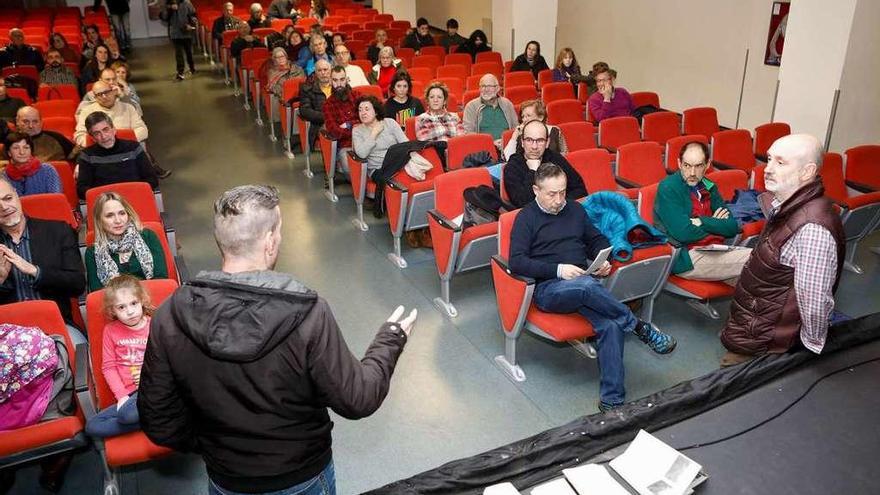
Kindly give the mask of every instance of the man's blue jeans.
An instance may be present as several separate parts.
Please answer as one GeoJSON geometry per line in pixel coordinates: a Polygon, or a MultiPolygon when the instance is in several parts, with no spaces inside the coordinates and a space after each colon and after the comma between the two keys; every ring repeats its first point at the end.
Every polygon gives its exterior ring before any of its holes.
{"type": "Polygon", "coordinates": [[[582,276],[570,280],[558,279],[548,280],[540,283],[536,286],[533,299],[538,308],[548,313],[579,313],[590,321],[595,330],[600,378],[600,401],[610,405],[623,404],[625,396],[623,355],[624,345],[624,332],[631,332],[635,327],[637,320],[628,307],[616,300],[602,285],[600,281],[591,276],[582,276]]]}
{"type": "MultiPolygon", "coordinates": [[[[323,471],[311,479],[291,487],[281,490],[270,492],[266,492],[260,495],[336,495],[335,482],[335,472],[332,458],[323,471]]],[[[209,478],[208,482],[209,486],[209,495],[247,495],[243,493],[231,491],[223,489],[209,478]]]]}

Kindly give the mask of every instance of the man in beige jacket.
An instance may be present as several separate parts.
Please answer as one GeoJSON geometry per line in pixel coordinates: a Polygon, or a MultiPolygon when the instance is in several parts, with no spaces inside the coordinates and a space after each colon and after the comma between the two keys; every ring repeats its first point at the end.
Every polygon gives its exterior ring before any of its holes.
{"type": "Polygon", "coordinates": [[[82,147],[86,146],[87,131],[85,125],[86,117],[96,111],[104,112],[110,116],[116,128],[127,128],[133,130],[138,141],[143,142],[148,138],[148,128],[133,105],[118,100],[118,92],[108,84],[99,80],[93,86],[92,91],[95,97],[95,102],[80,107],[76,115],[77,124],[75,129],[74,138],[76,144],[82,147]]]}

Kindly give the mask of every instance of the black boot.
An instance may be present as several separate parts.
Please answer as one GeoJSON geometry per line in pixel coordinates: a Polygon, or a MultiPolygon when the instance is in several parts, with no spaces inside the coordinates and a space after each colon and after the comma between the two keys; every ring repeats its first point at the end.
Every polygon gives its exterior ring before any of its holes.
{"type": "Polygon", "coordinates": [[[159,166],[154,164],[153,168],[158,178],[162,179],[166,179],[172,175],[172,171],[163,168],[159,166]]]}
{"type": "Polygon", "coordinates": [[[70,465],[73,454],[68,452],[52,456],[41,462],[41,473],[39,477],[39,484],[45,489],[54,493],[59,491],[63,483],[66,472],[70,465]]]}

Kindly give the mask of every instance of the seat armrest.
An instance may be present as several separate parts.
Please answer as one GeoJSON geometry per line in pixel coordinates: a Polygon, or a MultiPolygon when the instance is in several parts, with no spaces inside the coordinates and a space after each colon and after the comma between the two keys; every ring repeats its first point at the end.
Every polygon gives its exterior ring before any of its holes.
{"type": "Polygon", "coordinates": [[[386,186],[394,190],[402,192],[407,192],[408,188],[404,185],[398,181],[394,179],[391,179],[386,182],[386,186]]]}
{"type": "Polygon", "coordinates": [[[436,209],[432,209],[428,211],[428,215],[436,221],[438,225],[444,228],[453,232],[461,232],[462,228],[460,225],[456,226],[451,220],[446,217],[436,209]]]}
{"type": "Polygon", "coordinates": [[[642,186],[636,183],[626,179],[616,176],[615,177],[615,181],[620,185],[624,187],[624,189],[636,189],[642,186]]]}
{"type": "Polygon", "coordinates": [[[858,191],[862,193],[868,193],[877,191],[878,189],[872,186],[865,184],[849,180],[846,180],[845,182],[847,186],[858,191]]]}
{"type": "Polygon", "coordinates": [[[319,131],[320,135],[326,139],[330,141],[338,141],[338,138],[335,137],[331,134],[326,129],[322,127],[319,131]]]}
{"type": "Polygon", "coordinates": [[[534,285],[536,282],[536,280],[530,277],[515,274],[511,270],[506,260],[499,255],[493,255],[492,258],[504,271],[510,278],[518,281],[523,283],[527,285],[534,285]]]}
{"type": "Polygon", "coordinates": [[[711,163],[712,167],[713,167],[720,170],[729,170],[737,168],[729,164],[715,160],[712,160],[711,163]]]}
{"type": "Polygon", "coordinates": [[[76,345],[75,354],[76,368],[74,372],[74,388],[77,393],[89,390],[88,389],[89,364],[90,356],[88,343],[81,343],[76,345]]]}
{"type": "Polygon", "coordinates": [[[84,419],[88,421],[97,414],[97,400],[93,391],[94,387],[94,383],[91,379],[91,372],[89,348],[87,343],[82,343],[77,345],[75,350],[76,368],[74,378],[74,390],[78,406],[82,412],[84,419]]]}

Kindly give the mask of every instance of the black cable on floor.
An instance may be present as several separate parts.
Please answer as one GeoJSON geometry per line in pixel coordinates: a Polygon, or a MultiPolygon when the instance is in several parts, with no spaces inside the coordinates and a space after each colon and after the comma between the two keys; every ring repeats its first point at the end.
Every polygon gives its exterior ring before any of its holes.
{"type": "Polygon", "coordinates": [[[828,378],[839,373],[859,367],[873,362],[880,361],[880,357],[877,357],[840,368],[830,372],[818,378],[798,397],[792,402],[775,414],[760,422],[746,429],[730,435],[712,441],[699,443],[676,449],[679,451],[684,451],[696,448],[714,445],[720,443],[727,441],[750,432],[768,423],[781,416],[793,407],[808,395],[819,383],[828,378]]]}

